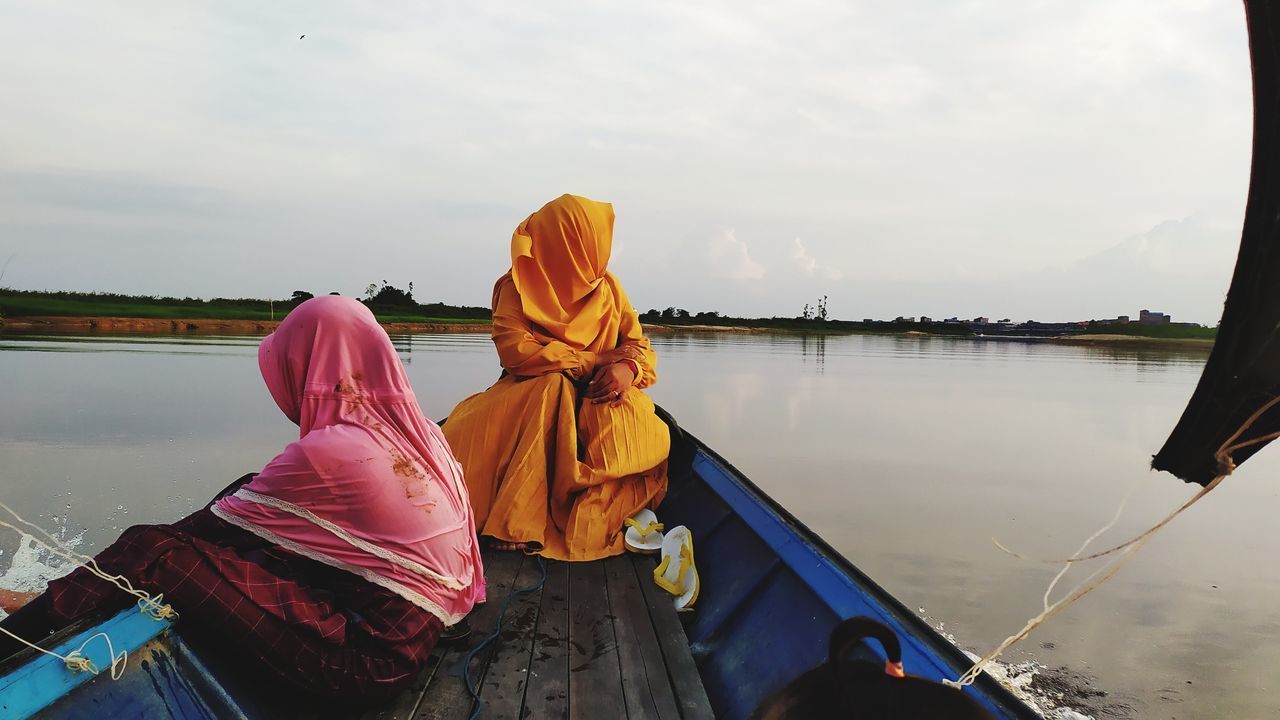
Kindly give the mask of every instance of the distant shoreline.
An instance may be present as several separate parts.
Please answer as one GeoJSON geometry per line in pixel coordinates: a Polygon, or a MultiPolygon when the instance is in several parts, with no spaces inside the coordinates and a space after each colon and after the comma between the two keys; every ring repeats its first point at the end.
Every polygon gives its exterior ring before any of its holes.
{"type": "MultiPolygon", "coordinates": [[[[266,335],[274,331],[281,320],[204,318],[148,318],[105,316],[24,316],[13,318],[0,318],[0,333],[103,334],[242,336],[266,335]]],[[[489,334],[493,328],[490,322],[394,322],[380,322],[389,334],[436,333],[489,334]]],[[[686,325],[656,325],[644,324],[645,333],[663,335],[685,332],[704,333],[761,334],[783,332],[775,329],[734,326],[686,325]]]]}
{"type": "MultiPolygon", "coordinates": [[[[72,334],[122,334],[181,335],[265,335],[274,331],[281,321],[275,320],[191,318],[146,318],[95,316],[26,316],[16,318],[0,319],[0,332],[72,334]]],[[[383,326],[389,334],[422,333],[490,333],[491,323],[485,322],[383,322],[383,326]]]]}
{"type": "MultiPolygon", "coordinates": [[[[149,335],[266,336],[280,324],[280,320],[208,318],[151,318],[104,316],[22,316],[13,318],[0,318],[0,334],[149,335]]],[[[648,335],[703,334],[765,335],[850,335],[854,334],[928,338],[971,338],[967,336],[934,333],[908,328],[897,331],[850,329],[833,327],[829,329],[758,327],[744,325],[664,324],[644,323],[643,329],[648,335]]],[[[1154,349],[1211,349],[1215,341],[1201,338],[1161,338],[1131,335],[1091,333],[1087,334],[1018,339],[1067,344],[1154,349]]],[[[431,322],[381,321],[388,334],[490,334],[493,325],[488,321],[431,322]]]]}

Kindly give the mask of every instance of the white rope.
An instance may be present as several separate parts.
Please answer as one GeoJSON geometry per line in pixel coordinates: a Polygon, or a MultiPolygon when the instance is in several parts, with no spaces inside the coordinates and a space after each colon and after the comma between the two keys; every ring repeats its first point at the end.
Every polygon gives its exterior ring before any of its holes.
{"type": "MultiPolygon", "coordinates": [[[[110,574],[100,568],[94,558],[75,552],[64,545],[41,527],[24,519],[5,503],[0,502],[0,508],[9,513],[17,522],[44,537],[48,542],[4,520],[0,520],[0,526],[27,536],[54,555],[85,569],[101,579],[136,597],[138,607],[142,613],[157,621],[176,620],[179,614],[169,605],[163,602],[163,593],[154,596],[136,588],[123,576],[110,574]]],[[[98,666],[83,654],[84,647],[100,637],[106,642],[111,662],[109,667],[111,680],[118,680],[123,673],[127,658],[127,651],[122,650],[117,654],[109,635],[104,632],[98,632],[88,638],[77,648],[64,656],[29,641],[0,626],[0,632],[27,647],[62,661],[71,672],[89,672],[96,677],[101,671],[98,666]]]]}
{"type": "Polygon", "coordinates": [[[89,637],[76,649],[64,656],[36,645],[0,626],[0,632],[29,648],[62,661],[71,672],[89,672],[96,677],[101,671],[93,661],[83,655],[84,648],[91,642],[100,637],[106,642],[111,662],[109,667],[111,680],[117,680],[122,676],[127,660],[127,651],[122,650],[117,654],[108,633],[99,632],[89,637]]]}
{"type": "MultiPolygon", "coordinates": [[[[1155,534],[1217,487],[1236,467],[1232,455],[1238,450],[1280,438],[1280,431],[1241,441],[1240,437],[1265,413],[1280,403],[1280,395],[1267,402],[1246,419],[1238,429],[1223,443],[1215,454],[1218,475],[1191,498],[1150,528],[1125,542],[1103,551],[1084,556],[1079,555],[1090,543],[1114,524],[1127,501],[1126,497],[1112,522],[1088,538],[1074,556],[1061,560],[1043,561],[1067,565],[1054,578],[1044,595],[1044,610],[1029,620],[1019,632],[1006,638],[996,649],[976,662],[957,681],[943,680],[946,685],[961,687],[972,684],[985,668],[1014,644],[1026,638],[1030,633],[1057,613],[1110,580],[1155,534]],[[1120,552],[1118,556],[1090,575],[1057,603],[1048,604],[1049,595],[1071,564],[1114,554],[1120,552]]],[[[1016,557],[1023,557],[995,541],[999,548],[1016,557]]]]}
{"type": "Polygon", "coordinates": [[[1010,647],[1028,636],[1032,631],[1066,607],[1072,604],[1113,577],[1136,553],[1151,537],[1147,536],[1130,546],[1119,556],[1089,576],[1069,594],[1029,620],[1019,632],[1006,638],[996,649],[975,663],[957,681],[943,680],[944,684],[960,687],[972,684],[983,671],[987,665],[994,661],[1010,647]]]}
{"type": "MultiPolygon", "coordinates": [[[[1111,520],[1086,539],[1073,555],[1078,555],[1084,552],[1090,544],[1103,534],[1109,531],[1116,525],[1137,488],[1137,479],[1130,484],[1129,490],[1119,504],[1111,520]]],[[[1072,563],[1064,562],[1062,568],[1055,576],[1046,589],[1042,599],[1044,612],[1050,609],[1050,595],[1058,583],[1072,567],[1072,563]]]]}
{"type": "MultiPolygon", "coordinates": [[[[0,501],[0,508],[7,512],[20,523],[48,539],[48,543],[38,537],[31,536],[32,540],[53,554],[86,569],[91,573],[103,580],[109,582],[125,592],[138,598],[139,607],[147,615],[158,620],[176,620],[179,614],[170,606],[162,602],[163,594],[154,596],[134,587],[128,579],[121,575],[113,575],[101,569],[94,558],[75,552],[68,548],[41,527],[25,520],[6,504],[0,501]]],[[[22,534],[27,534],[22,529],[0,519],[0,527],[6,527],[22,534]]]]}

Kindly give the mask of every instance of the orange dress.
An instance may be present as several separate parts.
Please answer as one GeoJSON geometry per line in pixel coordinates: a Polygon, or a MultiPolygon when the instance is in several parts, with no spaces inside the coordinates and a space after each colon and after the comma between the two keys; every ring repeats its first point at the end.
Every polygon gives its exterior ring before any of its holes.
{"type": "Polygon", "coordinates": [[[524,220],[512,236],[512,270],[497,281],[493,296],[493,338],[504,374],[492,387],[459,403],[442,429],[463,469],[480,534],[503,540],[536,545],[543,556],[564,560],[592,560],[623,553],[623,521],[644,507],[656,507],[666,492],[670,436],[667,426],[655,415],[654,404],[642,390],[656,382],[656,356],[620,283],[606,269],[611,248],[613,216],[611,205],[565,194],[524,220]],[[597,353],[624,347],[641,372],[616,406],[582,400],[581,393],[595,368],[597,353]]]}

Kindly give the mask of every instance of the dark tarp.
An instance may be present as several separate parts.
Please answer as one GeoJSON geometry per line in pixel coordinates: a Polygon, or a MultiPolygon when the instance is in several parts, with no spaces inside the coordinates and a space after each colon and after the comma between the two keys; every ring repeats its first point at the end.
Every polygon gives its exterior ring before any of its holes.
{"type": "MultiPolygon", "coordinates": [[[[1152,468],[1169,472],[1189,482],[1207,484],[1220,472],[1214,454],[1249,418],[1280,392],[1280,2],[1245,0],[1253,72],[1254,122],[1252,172],[1239,254],[1214,348],[1198,385],[1177,426],[1153,460],[1152,468]]],[[[1239,440],[1246,440],[1280,430],[1280,406],[1269,409],[1239,440]]],[[[1265,443],[1238,450],[1233,456],[1237,465],[1262,448],[1265,443]]]]}

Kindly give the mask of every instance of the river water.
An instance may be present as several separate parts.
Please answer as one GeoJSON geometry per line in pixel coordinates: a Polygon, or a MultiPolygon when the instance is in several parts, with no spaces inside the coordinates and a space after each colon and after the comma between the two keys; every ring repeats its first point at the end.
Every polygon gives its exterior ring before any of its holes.
{"type": "MultiPolygon", "coordinates": [[[[1193,494],[1190,487],[1146,467],[1192,392],[1205,352],[1137,351],[1040,343],[907,337],[696,334],[654,337],[661,364],[652,397],[881,584],[972,651],[986,652],[1037,612],[1056,567],[1013,558],[994,547],[992,537],[1030,557],[1063,557],[1109,520],[1127,496],[1123,517],[1098,547],[1140,531],[1193,494]]],[[[261,468],[297,431],[276,409],[257,374],[255,338],[30,337],[0,335],[0,500],[88,551],[101,547],[127,525],[177,519],[239,475],[261,468]]],[[[1253,458],[1215,492],[1157,536],[1114,580],[1060,615],[1007,655],[1011,662],[1037,661],[1047,667],[1040,675],[1073,693],[1091,684],[1105,694],[1071,700],[1094,717],[1177,718],[1259,718],[1280,716],[1280,701],[1268,691],[1280,668],[1279,555],[1280,448],[1253,458]]],[[[484,335],[419,335],[393,338],[428,416],[443,417],[459,400],[496,380],[496,354],[484,335]]],[[[15,535],[0,533],[0,572],[18,551],[15,535]]],[[[7,578],[31,581],[21,568],[9,568],[7,578]]]]}

